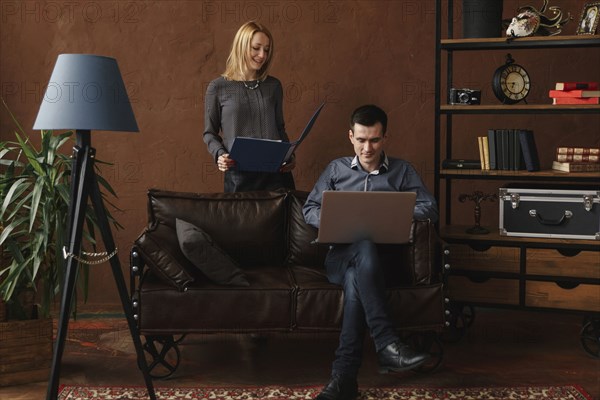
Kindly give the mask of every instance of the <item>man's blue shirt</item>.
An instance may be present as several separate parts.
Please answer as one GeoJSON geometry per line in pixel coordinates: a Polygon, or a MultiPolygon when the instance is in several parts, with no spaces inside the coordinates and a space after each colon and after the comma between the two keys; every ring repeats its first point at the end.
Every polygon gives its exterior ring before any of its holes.
{"type": "Polygon", "coordinates": [[[322,200],[322,194],[324,190],[352,191],[398,191],[402,192],[411,191],[417,193],[414,215],[414,219],[429,219],[433,222],[437,221],[438,217],[437,205],[435,199],[425,187],[420,177],[412,165],[406,161],[394,158],[389,158],[384,154],[382,163],[379,169],[370,173],[364,170],[360,164],[357,157],[344,157],[334,160],[325,168],[308,197],[303,209],[304,218],[307,223],[318,228],[320,223],[320,212],[322,200]]]}

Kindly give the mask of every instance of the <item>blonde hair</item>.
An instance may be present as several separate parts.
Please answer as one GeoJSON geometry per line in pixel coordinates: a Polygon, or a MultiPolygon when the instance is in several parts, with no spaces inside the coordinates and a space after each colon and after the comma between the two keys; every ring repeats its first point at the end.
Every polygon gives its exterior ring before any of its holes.
{"type": "Polygon", "coordinates": [[[273,57],[274,49],[273,37],[267,28],[255,21],[249,21],[241,26],[238,30],[233,41],[231,51],[227,59],[225,71],[222,75],[226,80],[242,80],[247,76],[249,71],[246,59],[251,49],[251,41],[254,34],[260,32],[266,35],[269,39],[269,51],[267,54],[267,58],[260,70],[257,73],[257,80],[264,80],[267,76],[271,61],[273,57]]]}

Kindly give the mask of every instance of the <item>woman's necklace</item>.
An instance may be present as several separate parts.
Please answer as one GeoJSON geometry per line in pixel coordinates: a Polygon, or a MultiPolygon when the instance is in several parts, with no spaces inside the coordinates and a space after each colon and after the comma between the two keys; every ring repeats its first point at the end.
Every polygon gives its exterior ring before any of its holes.
{"type": "Polygon", "coordinates": [[[257,79],[255,84],[253,85],[249,85],[245,82],[247,81],[242,81],[244,85],[247,89],[254,90],[258,88],[260,84],[261,81],[257,79]]]}

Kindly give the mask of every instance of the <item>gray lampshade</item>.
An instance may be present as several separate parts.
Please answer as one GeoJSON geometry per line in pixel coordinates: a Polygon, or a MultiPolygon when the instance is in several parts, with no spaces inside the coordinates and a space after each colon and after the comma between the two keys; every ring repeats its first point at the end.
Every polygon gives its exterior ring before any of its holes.
{"type": "Polygon", "coordinates": [[[58,57],[37,116],[33,129],[46,130],[93,130],[126,131],[135,132],[139,131],[116,60],[108,57],[84,54],[62,54],[58,57]]]}

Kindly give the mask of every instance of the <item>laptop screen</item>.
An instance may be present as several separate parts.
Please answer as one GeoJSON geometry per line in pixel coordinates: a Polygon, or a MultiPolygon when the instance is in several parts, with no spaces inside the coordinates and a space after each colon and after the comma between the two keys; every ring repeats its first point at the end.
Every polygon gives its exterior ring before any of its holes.
{"type": "Polygon", "coordinates": [[[351,243],[363,239],[371,239],[374,243],[389,244],[409,243],[416,199],[416,192],[350,191],[324,191],[322,200],[319,232],[317,242],[322,243],[351,243]]]}

